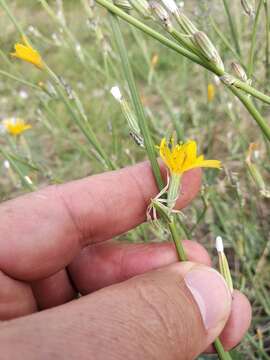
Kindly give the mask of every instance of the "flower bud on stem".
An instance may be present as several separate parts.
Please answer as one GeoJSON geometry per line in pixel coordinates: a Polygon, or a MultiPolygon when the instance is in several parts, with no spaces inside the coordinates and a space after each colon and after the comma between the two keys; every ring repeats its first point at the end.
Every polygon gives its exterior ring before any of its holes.
{"type": "Polygon", "coordinates": [[[248,79],[247,75],[245,71],[241,65],[235,62],[231,62],[233,63],[231,65],[232,69],[238,78],[240,78],[242,81],[247,82],[248,80],[248,79]]]}
{"type": "Polygon", "coordinates": [[[233,290],[233,284],[231,275],[228,262],[225,254],[224,251],[223,241],[221,237],[219,235],[216,239],[216,247],[218,254],[219,262],[219,266],[220,272],[224,278],[232,294],[233,290]]]}
{"type": "Polygon", "coordinates": [[[172,28],[172,24],[169,13],[156,1],[150,1],[149,4],[151,10],[156,19],[161,22],[162,26],[165,27],[166,30],[170,32],[172,28]]]}
{"type": "Polygon", "coordinates": [[[211,41],[205,33],[201,31],[198,31],[194,33],[193,37],[196,44],[202,53],[206,58],[208,60],[213,63],[220,69],[224,72],[224,65],[222,60],[217,50],[211,41]]]}
{"type": "Polygon", "coordinates": [[[167,196],[167,205],[170,210],[174,210],[172,209],[174,208],[179,195],[179,191],[181,180],[181,175],[177,174],[171,174],[169,182],[169,186],[167,196]]]}
{"type": "Polygon", "coordinates": [[[113,3],[118,7],[124,10],[124,11],[128,11],[133,9],[133,7],[128,0],[114,0],[113,3]]]}
{"type": "Polygon", "coordinates": [[[151,18],[152,16],[149,4],[146,0],[129,0],[130,3],[137,12],[142,16],[147,19],[151,18]]]}
{"type": "Polygon", "coordinates": [[[114,86],[111,90],[111,93],[114,97],[119,103],[124,116],[126,119],[129,127],[130,135],[137,145],[144,147],[144,142],[135,114],[131,109],[128,102],[124,99],[118,86],[114,86]]]}

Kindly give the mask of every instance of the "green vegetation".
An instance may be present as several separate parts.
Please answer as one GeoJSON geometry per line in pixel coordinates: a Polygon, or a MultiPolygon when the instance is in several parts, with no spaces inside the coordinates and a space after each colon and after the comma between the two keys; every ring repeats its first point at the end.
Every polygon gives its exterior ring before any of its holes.
{"type": "MultiPolygon", "coordinates": [[[[119,24],[126,48],[119,38],[118,22],[102,7],[87,8],[88,1],[63,1],[48,1],[14,0],[8,5],[14,20],[1,8],[0,86],[1,120],[14,117],[22,118],[33,127],[18,137],[1,134],[1,198],[4,200],[49,184],[53,184],[132,164],[147,158],[145,150],[137,145],[129,135],[129,129],[118,102],[110,94],[111,86],[118,85],[139,120],[139,127],[154,163],[152,143],[158,144],[161,138],[175,132],[180,140],[195,139],[206,158],[222,160],[224,169],[220,172],[213,170],[205,172],[202,191],[191,207],[184,210],[185,217],[177,218],[174,230],[184,238],[195,239],[207,247],[216,266],[218,261],[215,245],[215,236],[222,236],[235,287],[246,293],[253,306],[253,320],[252,327],[233,358],[256,359],[268,359],[270,344],[270,267],[269,184],[270,167],[269,122],[269,28],[269,11],[267,2],[257,1],[255,19],[246,15],[239,2],[217,1],[186,1],[185,12],[195,25],[207,34],[217,49],[228,73],[233,74],[230,63],[235,60],[246,70],[253,84],[229,78],[225,85],[210,72],[120,19],[119,24]],[[20,41],[21,31],[25,33],[51,70],[42,72],[30,64],[9,58],[15,42],[20,41]],[[129,59],[136,85],[130,75],[125,56],[129,59]],[[256,143],[257,147],[252,146],[248,157],[250,143],[256,143]]],[[[145,224],[121,238],[131,241],[161,241],[171,236],[168,232],[145,224]]],[[[139,20],[167,38],[179,47],[179,43],[164,30],[157,21],[147,20],[131,12],[139,20]]],[[[203,58],[202,65],[222,76],[217,68],[203,58]]]]}

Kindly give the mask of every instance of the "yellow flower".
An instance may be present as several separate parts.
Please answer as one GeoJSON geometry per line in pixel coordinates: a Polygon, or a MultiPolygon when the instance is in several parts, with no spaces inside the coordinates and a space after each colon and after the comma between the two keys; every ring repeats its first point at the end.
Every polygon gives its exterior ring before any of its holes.
{"type": "Polygon", "coordinates": [[[189,170],[195,168],[209,167],[210,168],[221,168],[221,162],[217,160],[205,160],[203,155],[197,157],[197,146],[196,141],[190,140],[183,144],[179,144],[175,145],[172,138],[168,146],[166,139],[163,138],[159,147],[161,157],[166,165],[169,169],[172,175],[175,174],[180,175],[189,170]]]}
{"type": "Polygon", "coordinates": [[[215,94],[215,87],[214,85],[210,83],[211,84],[208,84],[207,92],[208,102],[212,102],[214,100],[215,94]]]}
{"type": "Polygon", "coordinates": [[[19,43],[16,43],[14,47],[15,48],[15,52],[11,53],[11,56],[15,57],[22,60],[30,63],[34,65],[39,69],[43,69],[44,65],[41,57],[37,50],[34,49],[29,43],[26,37],[24,36],[23,35],[22,40],[23,44],[19,43]]]}
{"type": "Polygon", "coordinates": [[[31,125],[26,123],[23,119],[17,118],[12,118],[8,119],[3,120],[3,124],[5,128],[8,133],[14,136],[17,136],[21,134],[27,130],[32,128],[32,126],[31,125]]]}

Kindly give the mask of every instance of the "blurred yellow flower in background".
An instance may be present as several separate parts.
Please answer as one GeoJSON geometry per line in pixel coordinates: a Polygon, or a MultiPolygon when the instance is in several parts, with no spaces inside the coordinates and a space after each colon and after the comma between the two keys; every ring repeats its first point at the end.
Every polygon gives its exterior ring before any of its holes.
{"type": "Polygon", "coordinates": [[[214,100],[216,92],[215,87],[211,82],[209,85],[208,83],[207,94],[208,102],[212,102],[214,100]]]}
{"type": "Polygon", "coordinates": [[[37,68],[41,69],[45,68],[41,57],[37,50],[34,49],[29,43],[26,37],[24,36],[23,35],[22,40],[23,43],[16,43],[14,47],[15,51],[16,52],[11,53],[11,56],[22,60],[30,63],[37,67],[37,68]]]}
{"type": "Polygon", "coordinates": [[[3,120],[3,125],[6,131],[10,134],[14,136],[16,136],[20,135],[27,130],[31,129],[32,127],[31,125],[26,123],[23,119],[19,118],[11,118],[3,120]]]}

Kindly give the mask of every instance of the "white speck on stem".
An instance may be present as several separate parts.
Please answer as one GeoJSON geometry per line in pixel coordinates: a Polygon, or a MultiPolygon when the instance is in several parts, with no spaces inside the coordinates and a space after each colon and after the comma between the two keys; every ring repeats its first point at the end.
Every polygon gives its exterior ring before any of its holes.
{"type": "Polygon", "coordinates": [[[110,91],[113,96],[116,100],[120,102],[122,99],[122,95],[119,87],[117,86],[115,86],[111,88],[111,91],[110,91]]]}
{"type": "Polygon", "coordinates": [[[223,241],[221,236],[218,236],[216,239],[216,247],[217,251],[221,253],[224,252],[224,248],[223,241]]]}
{"type": "Polygon", "coordinates": [[[6,169],[9,169],[10,168],[10,164],[8,160],[4,160],[3,164],[6,169]]]}
{"type": "Polygon", "coordinates": [[[30,176],[26,176],[24,177],[27,182],[31,185],[33,184],[32,180],[28,177],[30,176]]]}

